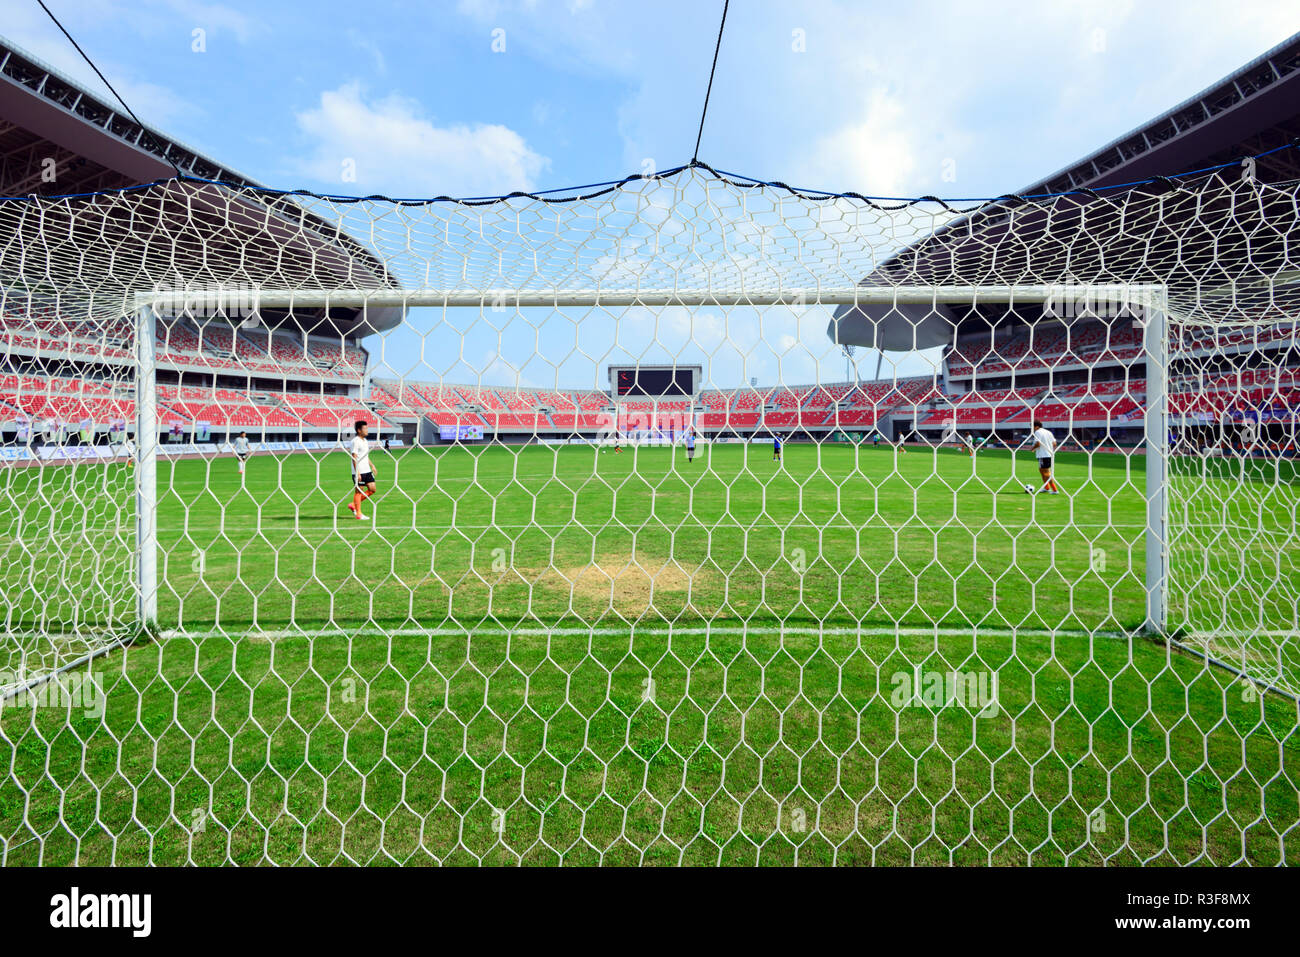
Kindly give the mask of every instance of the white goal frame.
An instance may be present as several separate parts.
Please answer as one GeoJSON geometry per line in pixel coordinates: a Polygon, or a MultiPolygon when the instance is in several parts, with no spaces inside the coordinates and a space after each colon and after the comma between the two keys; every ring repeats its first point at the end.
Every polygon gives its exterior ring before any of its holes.
{"type": "MultiPolygon", "coordinates": [[[[981,303],[1042,304],[1062,296],[1062,285],[924,285],[761,290],[709,289],[514,289],[458,290],[414,289],[254,290],[251,294],[251,309],[367,308],[371,307],[514,308],[581,308],[746,306],[751,307],[972,305],[981,303]]],[[[1145,632],[1162,635],[1167,632],[1168,557],[1168,294],[1164,284],[1082,284],[1068,286],[1069,293],[1090,302],[1107,302],[1144,307],[1144,346],[1146,385],[1144,425],[1146,500],[1145,555],[1145,632]]],[[[157,472],[158,432],[155,317],[163,312],[184,309],[195,293],[183,291],[140,291],[134,298],[136,397],[135,480],[137,542],[134,562],[137,618],[140,628],[155,628],[157,621],[157,472]]]]}

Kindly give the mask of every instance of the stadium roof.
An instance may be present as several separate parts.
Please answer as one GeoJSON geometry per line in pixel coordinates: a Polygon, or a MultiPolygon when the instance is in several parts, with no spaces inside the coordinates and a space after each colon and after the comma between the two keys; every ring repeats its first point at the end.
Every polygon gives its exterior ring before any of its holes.
{"type": "MultiPolygon", "coordinates": [[[[1280,185],[1300,180],[1300,34],[1296,34],[1219,82],[1073,164],[1019,191],[1029,202],[999,200],[953,218],[924,239],[896,252],[862,285],[1098,282],[1151,281],[1196,284],[1202,275],[1225,287],[1235,282],[1257,283],[1291,261],[1285,249],[1290,237],[1262,227],[1271,211],[1294,212],[1293,189],[1280,185]],[[1117,187],[1236,163],[1255,156],[1255,185],[1243,184],[1240,172],[1228,170],[1204,180],[1189,193],[1169,195],[1170,185],[1160,183],[1129,189],[1117,187]],[[1153,276],[1151,266],[1162,258],[1170,265],[1169,276],[1153,276]],[[1220,242],[1215,230],[1225,230],[1229,243],[1220,242]]],[[[905,350],[949,343],[962,317],[947,309],[840,307],[827,331],[836,343],[905,350]]]]}
{"type": "Polygon", "coordinates": [[[149,127],[145,127],[38,58],[0,37],[0,187],[5,195],[72,194],[122,188],[172,177],[178,168],[188,175],[241,185],[258,185],[250,178],[149,127]],[[42,166],[45,159],[54,159],[54,179],[42,166]]]}
{"type": "Polygon", "coordinates": [[[1060,193],[1083,188],[1096,189],[1230,163],[1248,156],[1259,156],[1257,177],[1266,183],[1300,179],[1300,150],[1281,150],[1271,155],[1263,155],[1300,139],[1300,34],[1295,35],[1215,84],[1077,162],[1019,191],[1021,195],[1060,193]]]}
{"type": "MultiPolygon", "coordinates": [[[[159,207],[157,221],[183,223],[193,230],[200,215],[205,247],[273,249],[285,243],[299,244],[318,267],[334,261],[339,287],[358,282],[364,286],[393,287],[397,285],[381,259],[334,224],[311,213],[290,197],[258,190],[256,181],[137,121],[44,62],[0,37],[0,196],[63,196],[118,190],[183,175],[227,184],[231,187],[174,181],[162,194],[172,208],[159,207]]],[[[399,323],[402,310],[371,310],[366,317],[367,327],[379,330],[399,323]]],[[[177,262],[177,272],[210,284],[215,278],[210,263],[177,262]]],[[[329,323],[344,334],[359,333],[360,313],[333,311],[329,323]]],[[[23,281],[5,274],[4,281],[11,296],[23,281]]]]}

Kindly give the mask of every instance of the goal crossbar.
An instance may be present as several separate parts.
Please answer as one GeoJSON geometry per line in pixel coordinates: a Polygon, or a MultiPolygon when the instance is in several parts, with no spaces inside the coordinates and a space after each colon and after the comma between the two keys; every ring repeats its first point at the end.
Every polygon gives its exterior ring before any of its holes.
{"type": "MultiPolygon", "coordinates": [[[[1166,287],[1159,284],[1112,284],[1046,285],[941,285],[820,287],[764,289],[603,289],[382,289],[271,289],[233,290],[247,297],[252,308],[393,307],[473,307],[514,306],[522,308],[551,307],[786,306],[824,305],[829,306],[947,305],[980,303],[1049,302],[1064,296],[1164,308],[1166,287]]],[[[137,292],[135,308],[182,309],[206,290],[200,287],[137,292]]]]}

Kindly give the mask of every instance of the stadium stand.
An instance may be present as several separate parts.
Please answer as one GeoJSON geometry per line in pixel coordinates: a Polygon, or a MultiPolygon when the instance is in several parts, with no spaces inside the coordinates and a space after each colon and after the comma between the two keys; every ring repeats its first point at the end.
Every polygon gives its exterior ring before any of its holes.
{"type": "MultiPolygon", "coordinates": [[[[207,422],[216,434],[246,431],[283,436],[339,433],[358,417],[394,431],[426,419],[435,426],[480,425],[486,438],[598,433],[609,428],[740,435],[799,430],[815,434],[839,430],[1024,430],[1035,417],[1056,428],[1136,429],[1142,416],[1146,384],[1134,360],[1142,355],[1142,329],[1130,321],[1082,321],[1071,326],[1049,321],[961,336],[943,352],[941,374],[865,382],[704,390],[696,399],[616,400],[602,390],[535,389],[366,378],[368,356],[361,344],[184,317],[157,322],[159,368],[175,370],[184,384],[159,383],[160,418],[190,429],[207,422]],[[322,377],[339,380],[322,394],[322,377]]],[[[1251,363],[1216,375],[1172,376],[1169,407],[1174,420],[1206,420],[1229,416],[1295,417],[1300,409],[1300,353],[1295,322],[1231,331],[1200,341],[1191,330],[1176,331],[1174,344],[1190,355],[1213,353],[1251,363]]],[[[100,381],[92,366],[86,376],[6,374],[0,380],[0,430],[20,420],[92,421],[99,427],[134,415],[134,394],[100,381]]],[[[131,363],[124,321],[87,329],[62,321],[53,306],[0,313],[0,345],[12,357],[56,354],[71,362],[93,356],[100,364],[131,363]]]]}

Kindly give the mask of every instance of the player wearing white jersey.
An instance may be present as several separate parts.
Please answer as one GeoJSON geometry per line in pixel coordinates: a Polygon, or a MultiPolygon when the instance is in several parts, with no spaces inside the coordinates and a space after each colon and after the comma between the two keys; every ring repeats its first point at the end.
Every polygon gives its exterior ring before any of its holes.
{"type": "Polygon", "coordinates": [[[250,445],[246,433],[242,431],[233,443],[234,452],[238,460],[238,470],[242,475],[245,470],[245,463],[250,453],[250,445]]]}
{"type": "Polygon", "coordinates": [[[375,475],[369,458],[368,425],[364,420],[357,420],[354,425],[354,436],[351,441],[349,450],[351,459],[354,487],[352,502],[347,506],[358,520],[364,520],[368,518],[361,510],[361,502],[374,495],[377,489],[375,475]]]}
{"type": "Polygon", "coordinates": [[[1059,494],[1060,490],[1053,477],[1053,458],[1056,447],[1056,440],[1052,432],[1046,429],[1040,420],[1033,420],[1033,431],[1029,438],[1033,443],[1043,485],[1040,491],[1045,491],[1049,494],[1059,494]]]}

